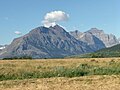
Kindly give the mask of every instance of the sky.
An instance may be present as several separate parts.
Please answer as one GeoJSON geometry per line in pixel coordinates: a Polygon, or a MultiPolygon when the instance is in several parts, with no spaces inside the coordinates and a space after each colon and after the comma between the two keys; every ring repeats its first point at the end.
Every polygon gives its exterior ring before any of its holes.
{"type": "Polygon", "coordinates": [[[120,0],[0,0],[0,45],[9,44],[13,41],[13,39],[21,36],[26,34],[31,30],[42,25],[47,22],[47,24],[52,21],[52,25],[53,23],[54,22],[63,26],[68,31],[73,31],[77,29],[78,30],[81,32],[84,32],[90,29],[91,28],[97,28],[101,30],[104,30],[105,33],[112,34],[110,33],[117,35],[115,36],[120,37],[120,0]],[[61,18],[49,18],[50,14],[52,17],[54,13],[56,16],[57,17],[63,17],[61,18]]]}

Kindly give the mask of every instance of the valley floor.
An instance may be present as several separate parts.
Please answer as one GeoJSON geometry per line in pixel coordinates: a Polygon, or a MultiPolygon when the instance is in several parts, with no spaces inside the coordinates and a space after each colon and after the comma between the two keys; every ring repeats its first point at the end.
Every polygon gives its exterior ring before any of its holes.
{"type": "Polygon", "coordinates": [[[62,77],[52,78],[35,79],[22,80],[18,80],[2,81],[0,83],[0,90],[120,90],[120,76],[113,75],[111,76],[106,75],[108,76],[103,75],[105,76],[85,76],[81,77],[67,78],[62,77]]]}
{"type": "Polygon", "coordinates": [[[71,59],[51,59],[31,60],[0,60],[0,90],[120,90],[120,58],[87,58],[75,59],[69,58],[71,59]]]}

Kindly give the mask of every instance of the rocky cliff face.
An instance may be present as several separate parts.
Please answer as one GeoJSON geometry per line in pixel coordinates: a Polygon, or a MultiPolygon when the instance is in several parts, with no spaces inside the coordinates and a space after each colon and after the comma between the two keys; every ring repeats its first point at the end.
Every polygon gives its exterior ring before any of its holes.
{"type": "Polygon", "coordinates": [[[100,30],[96,28],[92,28],[88,31],[86,31],[92,34],[98,38],[102,41],[104,42],[102,43],[104,43],[106,47],[110,47],[118,44],[118,41],[116,37],[114,36],[116,35],[110,34],[105,34],[103,30],[100,30]]]}
{"type": "Polygon", "coordinates": [[[88,43],[88,45],[89,45],[93,48],[91,49],[98,50],[102,48],[109,47],[116,45],[117,43],[118,45],[118,40],[117,39],[114,35],[110,34],[105,34],[103,30],[100,30],[96,28],[91,28],[91,29],[83,33],[77,31],[71,32],[70,33],[71,35],[75,37],[75,38],[84,42],[88,43]]]}
{"type": "Polygon", "coordinates": [[[26,56],[30,56],[34,58],[48,58],[63,57],[69,55],[80,54],[94,51],[86,44],[86,43],[76,39],[67,32],[61,27],[57,25],[56,26],[47,28],[42,26],[34,29],[27,34],[19,38],[14,39],[12,43],[0,53],[0,58],[13,57],[18,56],[16,57],[26,56]]]}
{"type": "Polygon", "coordinates": [[[82,41],[88,44],[88,47],[89,45],[92,49],[93,50],[95,51],[100,49],[105,48],[105,46],[103,42],[92,34],[88,32],[80,33],[82,32],[76,31],[74,32],[70,32],[71,34],[72,35],[78,40],[82,41]]]}

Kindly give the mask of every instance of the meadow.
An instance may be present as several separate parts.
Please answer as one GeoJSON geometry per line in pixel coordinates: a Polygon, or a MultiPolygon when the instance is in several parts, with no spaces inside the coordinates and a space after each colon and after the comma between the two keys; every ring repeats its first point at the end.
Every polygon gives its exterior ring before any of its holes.
{"type": "Polygon", "coordinates": [[[102,90],[119,90],[120,86],[120,58],[82,58],[80,59],[71,58],[67,59],[50,59],[30,60],[0,60],[0,90],[74,90],[72,89],[79,90],[97,90],[95,89],[102,90]]]}

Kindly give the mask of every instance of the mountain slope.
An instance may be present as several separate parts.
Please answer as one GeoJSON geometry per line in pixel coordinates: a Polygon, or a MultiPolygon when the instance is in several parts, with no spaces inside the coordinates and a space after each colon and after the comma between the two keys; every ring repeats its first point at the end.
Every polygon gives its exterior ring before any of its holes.
{"type": "Polygon", "coordinates": [[[107,48],[99,50],[94,53],[93,52],[93,56],[100,57],[98,56],[105,57],[120,57],[120,44],[119,44],[117,45],[116,45],[112,47],[107,48]]]}
{"type": "Polygon", "coordinates": [[[110,57],[120,57],[120,44],[119,44],[117,45],[116,45],[112,47],[106,48],[96,51],[97,52],[87,54],[77,55],[70,56],[70,57],[74,58],[72,57],[76,58],[80,57],[89,58],[97,58],[110,57]]]}
{"type": "Polygon", "coordinates": [[[0,58],[13,57],[18,56],[16,57],[26,56],[30,56],[34,58],[49,58],[62,57],[70,55],[81,54],[89,52],[90,52],[94,51],[85,43],[76,39],[67,32],[61,27],[57,25],[56,26],[47,28],[42,26],[34,29],[27,34],[19,38],[14,39],[12,43],[0,53],[0,58]]]}

